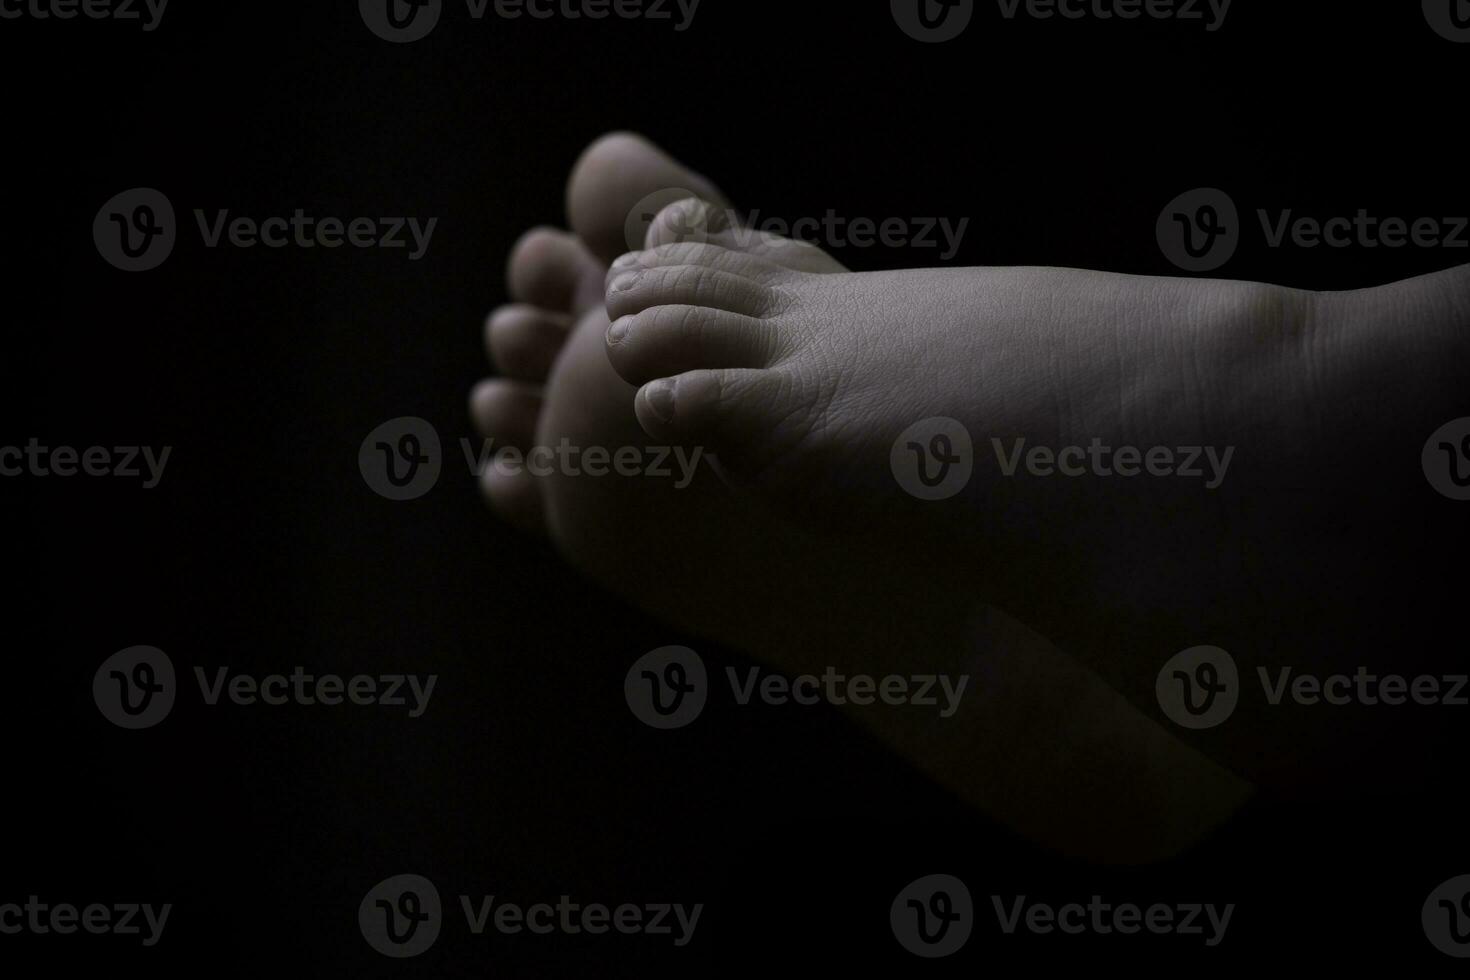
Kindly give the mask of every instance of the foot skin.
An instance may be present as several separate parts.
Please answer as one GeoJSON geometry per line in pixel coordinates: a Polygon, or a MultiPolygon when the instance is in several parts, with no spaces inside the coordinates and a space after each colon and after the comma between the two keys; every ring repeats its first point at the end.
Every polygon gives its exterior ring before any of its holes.
{"type": "MultiPolygon", "coordinates": [[[[973,673],[975,694],[955,717],[941,724],[887,707],[844,709],[934,778],[1008,826],[1058,850],[1104,860],[1147,860],[1176,852],[1222,821],[1248,797],[1250,788],[1140,714],[1102,681],[1019,624],[979,605],[964,583],[897,557],[885,542],[834,539],[778,514],[763,495],[740,492],[706,466],[684,490],[665,480],[502,472],[492,467],[484,476],[485,494],[496,511],[524,528],[546,533],[569,561],[596,580],[678,627],[761,658],[790,673],[820,672],[829,665],[847,673],[973,673]]],[[[769,320],[773,310],[743,304],[775,294],[776,283],[850,279],[840,264],[812,246],[752,235],[722,220],[724,200],[715,188],[639,137],[617,134],[595,142],[575,168],[567,195],[574,234],[541,229],[521,238],[508,263],[511,304],[489,318],[488,347],[502,376],[481,383],[471,396],[471,413],[484,435],[511,446],[649,447],[684,439],[688,430],[639,425],[651,407],[619,370],[642,380],[704,367],[636,332],[609,347],[605,294],[609,283],[631,267],[665,285],[660,296],[702,299],[725,284],[732,289],[710,315],[769,320]],[[650,221],[637,219],[631,244],[628,219],[653,201],[682,197],[681,188],[712,206],[702,212],[666,207],[650,221]],[[631,245],[643,245],[644,259],[607,269],[631,245]],[[709,268],[681,285],[664,268],[709,268]]],[[[661,304],[628,314],[641,327],[698,335],[699,324],[661,304]]],[[[748,349],[738,338],[720,357],[746,358],[748,349]]],[[[738,321],[709,321],[713,329],[738,321]]]]}
{"type": "MultiPolygon", "coordinates": [[[[1254,284],[1153,279],[1051,269],[965,269],[819,275],[783,266],[699,228],[705,205],[679,201],[658,217],[655,227],[693,230],[690,241],[664,241],[615,259],[606,279],[607,357],[620,376],[637,387],[636,416],[650,439],[703,447],[715,455],[725,480],[802,525],[886,539],[895,553],[924,553],[935,577],[952,578],[1044,629],[1060,624],[1056,610],[1119,606],[1119,582],[1146,595],[1151,615],[1165,603],[1183,620],[1204,628],[1178,584],[1210,590],[1219,572],[1208,561],[1170,563],[1180,527],[1208,540],[1228,540],[1232,530],[1218,495],[1196,482],[1133,481],[1120,494],[1118,480],[1005,475],[999,461],[1019,445],[1059,450],[1069,445],[1220,447],[1220,452],[1274,427],[1291,442],[1276,416],[1309,419],[1296,354],[1306,295],[1254,284]],[[951,499],[922,502],[902,491],[890,460],[911,427],[937,417],[960,422],[975,444],[975,476],[951,499]],[[1152,545],[1156,564],[1142,573],[1131,564],[1152,545]]],[[[1148,660],[1110,666],[1122,680],[1151,675],[1148,660]]],[[[1279,451],[1267,460],[1273,468],[1289,461],[1279,451]]],[[[1262,472],[1259,455],[1246,472],[1262,472]]]]}
{"type": "MultiPolygon", "coordinates": [[[[838,485],[897,491],[888,463],[896,438],[915,422],[934,417],[957,418],[972,433],[1054,447],[1090,435],[1117,446],[1146,435],[1162,444],[1193,444],[1260,425],[1238,394],[1268,387],[1288,400],[1270,410],[1293,415],[1306,406],[1295,355],[1309,294],[1256,284],[1147,278],[1053,269],[954,269],[823,275],[794,270],[700,232],[697,242],[674,242],[620,256],[607,274],[608,356],[616,372],[639,389],[634,408],[649,437],[707,445],[741,485],[787,497],[838,485]]],[[[655,222],[676,229],[696,225],[704,204],[679,201],[655,222]]],[[[1098,496],[1096,481],[1058,481],[1083,499],[1098,496]]],[[[974,494],[941,516],[950,535],[955,514],[976,512],[974,494]]],[[[982,480],[976,490],[991,500],[1002,495],[1003,484],[982,480]]]]}
{"type": "MultiPolygon", "coordinates": [[[[1339,298],[1255,283],[1148,278],[1043,267],[816,274],[770,260],[784,247],[766,237],[751,251],[744,236],[710,232],[707,204],[682,200],[659,214],[648,247],[616,258],[606,278],[607,359],[637,391],[634,411],[650,439],[703,447],[717,457],[723,479],[801,525],[888,543],[891,555],[920,553],[930,561],[926,580],[956,584],[1041,630],[1139,705],[1153,706],[1161,654],[1237,637],[1236,657],[1251,675],[1287,649],[1302,672],[1342,670],[1344,646],[1323,639],[1347,620],[1341,609],[1311,620],[1303,612],[1364,583],[1364,532],[1340,533],[1375,521],[1381,510],[1349,489],[1365,481],[1339,469],[1340,448],[1331,433],[1352,433],[1357,457],[1416,447],[1456,400],[1439,397],[1439,406],[1365,404],[1361,394],[1386,384],[1379,357],[1433,338],[1422,325],[1463,291],[1464,274],[1450,273],[1390,288],[1404,312],[1390,329],[1329,310],[1375,308],[1372,297],[1339,298]],[[899,487],[890,460],[912,426],[937,417],[958,421],[974,440],[974,475],[950,499],[920,502],[899,487]],[[1107,447],[1202,447],[1200,479],[1119,479],[1108,464],[1090,471],[1080,451],[1096,442],[1107,447]],[[1018,445],[1047,449],[1049,473],[1012,470],[1018,445]]],[[[1269,710],[1264,703],[1243,709],[1240,723],[1209,737],[1211,753],[1252,778],[1287,777],[1312,754],[1329,752],[1341,729],[1314,715],[1269,710]]],[[[1375,570],[1380,583],[1397,574],[1385,563],[1375,570]]]]}

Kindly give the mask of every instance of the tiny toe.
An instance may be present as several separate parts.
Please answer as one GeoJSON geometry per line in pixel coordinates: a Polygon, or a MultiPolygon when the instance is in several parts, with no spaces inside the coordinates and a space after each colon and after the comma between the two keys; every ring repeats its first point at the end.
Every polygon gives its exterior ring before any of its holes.
{"type": "Polygon", "coordinates": [[[510,293],[514,299],[546,310],[571,312],[577,299],[578,285],[587,274],[595,275],[600,267],[576,237],[568,233],[549,228],[538,228],[525,233],[513,248],[508,262],[507,275],[510,293]]]}
{"type": "Polygon", "coordinates": [[[651,222],[645,243],[645,249],[654,250],[680,246],[718,248],[744,260],[747,265],[761,264],[767,268],[826,274],[847,271],[839,262],[815,245],[749,226],[731,209],[694,199],[684,199],[665,207],[651,222]]]}
{"type": "Polygon", "coordinates": [[[655,307],[614,321],[607,330],[607,350],[612,367],[628,382],[636,385],[702,368],[751,368],[768,366],[776,340],[774,328],[770,321],[703,307],[672,305],[655,307]]]}
{"type": "Polygon", "coordinates": [[[491,361],[502,374],[509,378],[539,382],[547,379],[554,361],[567,339],[572,323],[571,316],[554,313],[526,304],[514,304],[499,308],[487,320],[485,330],[486,345],[491,361]]]}
{"type": "Polygon", "coordinates": [[[538,385],[506,379],[490,379],[481,382],[473,389],[469,401],[470,415],[476,427],[485,437],[494,441],[492,448],[497,450],[504,446],[524,448],[534,443],[536,428],[543,402],[542,388],[538,385]]]}
{"type": "Polygon", "coordinates": [[[644,243],[645,248],[652,249],[675,243],[708,243],[727,236],[740,225],[732,210],[697,198],[683,198],[669,204],[658,211],[649,224],[644,243]]]}
{"type": "Polygon", "coordinates": [[[610,286],[612,280],[626,273],[665,267],[696,265],[715,269],[744,277],[768,286],[780,285],[791,280],[795,270],[768,260],[761,255],[737,250],[723,245],[707,243],[682,242],[667,244],[651,249],[625,253],[611,264],[604,278],[604,286],[610,286]]]}
{"type": "Polygon", "coordinates": [[[614,319],[638,313],[655,306],[672,305],[703,306],[749,316],[762,316],[772,311],[775,305],[776,293],[769,287],[748,278],[708,266],[685,265],[624,272],[610,278],[606,299],[608,317],[614,319]]]}
{"type": "Polygon", "coordinates": [[[642,427],[651,437],[676,442],[699,442],[720,453],[727,447],[738,449],[768,428],[766,421],[776,400],[779,382],[772,371],[759,369],[721,369],[694,371],[649,382],[639,389],[635,399],[635,412],[642,427]]]}
{"type": "Polygon", "coordinates": [[[546,531],[544,504],[537,480],[529,472],[491,463],[480,477],[481,490],[490,506],[505,520],[526,532],[540,534],[546,531]]]}

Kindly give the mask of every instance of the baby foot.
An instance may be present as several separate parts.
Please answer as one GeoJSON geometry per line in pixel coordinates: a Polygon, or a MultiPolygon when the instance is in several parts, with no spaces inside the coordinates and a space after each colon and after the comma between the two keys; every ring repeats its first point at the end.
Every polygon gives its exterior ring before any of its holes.
{"type": "MultiPolygon", "coordinates": [[[[495,510],[524,527],[545,531],[569,561],[601,583],[680,628],[760,657],[790,672],[821,672],[827,665],[851,673],[983,673],[968,707],[942,725],[922,724],[889,708],[844,709],[933,777],[1017,831],[1066,851],[1119,860],[1151,858],[1180,849],[1227,815],[1248,795],[1247,787],[1143,717],[1097,678],[1018,625],[986,613],[961,584],[934,577],[921,563],[905,563],[882,542],[836,541],[774,515],[760,496],[735,492],[706,467],[682,490],[665,480],[503,472],[492,466],[484,475],[485,492],[495,510]]],[[[741,274],[843,279],[842,265],[812,246],[754,235],[732,221],[717,190],[640,138],[618,134],[595,142],[575,167],[567,195],[575,235],[542,230],[523,237],[510,259],[510,290],[518,303],[491,316],[488,346],[505,376],[478,385],[470,401],[477,426],[500,445],[638,448],[671,444],[639,427],[634,387],[614,370],[608,346],[609,321],[602,307],[608,261],[628,249],[629,216],[659,262],[675,258],[700,266],[729,261],[741,274]],[[645,220],[645,202],[683,198],[688,193],[705,203],[674,205],[645,220]]]]}
{"type": "MultiPolygon", "coordinates": [[[[469,411],[478,428],[501,449],[529,450],[535,443],[538,425],[544,413],[546,386],[581,314],[601,307],[595,286],[603,278],[603,267],[574,235],[551,228],[538,228],[524,234],[512,250],[507,270],[507,289],[515,302],[498,308],[485,322],[485,348],[501,376],[481,382],[472,392],[469,411]]],[[[491,466],[482,476],[482,487],[490,504],[503,516],[525,530],[543,531],[547,518],[541,487],[527,474],[491,466]]]]}
{"type": "MultiPolygon", "coordinates": [[[[924,581],[958,584],[1042,631],[1140,706],[1157,714],[1157,673],[1169,652],[1229,640],[1249,681],[1284,648],[1301,672],[1341,670],[1345,647],[1325,639],[1344,620],[1339,611],[1308,621],[1322,595],[1364,586],[1362,544],[1381,509],[1350,490],[1362,481],[1339,471],[1330,433],[1350,433],[1375,453],[1415,446],[1442,410],[1374,414],[1361,395],[1385,384],[1363,326],[1327,315],[1334,306],[1401,306],[1405,323],[1430,322],[1449,292],[1406,284],[1391,297],[1345,300],[1254,283],[1149,278],[1044,268],[929,270],[819,275],[784,265],[707,231],[704,205],[682,201],[658,217],[666,235],[614,261],[607,278],[607,356],[621,377],[639,387],[634,408],[642,428],[654,439],[704,447],[716,455],[722,477],[803,526],[886,544],[890,555],[924,555],[924,581]],[[893,461],[915,426],[939,418],[974,445],[974,476],[949,499],[922,501],[899,486],[893,461]],[[1090,447],[1135,447],[1135,476],[1150,449],[1210,460],[1215,480],[1119,479],[1090,447]],[[1046,449],[1041,472],[1017,468],[1027,446],[1046,449]]],[[[1277,710],[1263,698],[1243,705],[1230,729],[1208,735],[1211,754],[1254,778],[1296,779],[1303,759],[1331,748],[1343,729],[1317,715],[1277,710]]],[[[1417,334],[1395,325],[1381,333],[1406,347],[1417,334]]],[[[1396,574],[1383,563],[1376,582],[1396,574]]]]}
{"type": "MultiPolygon", "coordinates": [[[[717,452],[734,480],[781,495],[808,494],[838,485],[896,492],[888,464],[895,439],[915,422],[940,415],[961,421],[974,436],[1025,437],[1052,447],[1065,437],[1091,434],[1116,444],[1146,423],[1155,435],[1176,439],[1207,436],[1239,419],[1210,407],[1250,370],[1288,371],[1257,348],[1248,364],[1236,328],[1249,326],[1257,339],[1279,331],[1281,352],[1295,339],[1287,322],[1304,319],[1305,294],[1246,283],[1200,283],[1049,269],[958,269],[812,275],[698,230],[696,242],[675,239],[616,259],[607,278],[608,357],[620,376],[640,387],[635,405],[640,423],[652,437],[700,443],[717,452]],[[1217,352],[1219,377],[1193,378],[1194,358],[1217,352]]],[[[698,228],[704,205],[683,201],[665,210],[656,223],[674,229],[698,228]]],[[[1088,495],[1096,489],[1085,482],[1065,484],[1088,495]]],[[[976,488],[992,496],[1000,491],[993,481],[976,488]]]]}

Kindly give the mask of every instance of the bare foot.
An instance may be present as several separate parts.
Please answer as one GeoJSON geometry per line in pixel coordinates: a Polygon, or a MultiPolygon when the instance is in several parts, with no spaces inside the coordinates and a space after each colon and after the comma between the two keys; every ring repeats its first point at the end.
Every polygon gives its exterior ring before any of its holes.
{"type": "MultiPolygon", "coordinates": [[[[1250,788],[1143,716],[1099,679],[1018,623],[982,605],[963,581],[937,576],[924,559],[898,554],[884,541],[832,537],[793,522],[761,495],[739,491],[703,465],[682,490],[670,480],[488,470],[485,493],[498,511],[526,528],[543,529],[569,560],[594,578],[672,623],[759,657],[790,673],[819,672],[830,666],[850,674],[971,674],[971,693],[950,719],[884,706],[844,708],[941,783],[1019,832],[1064,851],[1110,860],[1141,860],[1172,854],[1215,826],[1248,797],[1250,788]]],[[[638,423],[637,389],[615,371],[608,352],[608,319],[601,306],[609,261],[628,249],[628,216],[677,188],[721,205],[719,192],[640,138],[619,134],[597,141],[576,165],[567,194],[575,235],[541,230],[521,240],[510,261],[510,285],[517,304],[490,318],[490,351],[508,377],[483,382],[470,398],[478,427],[501,444],[649,449],[672,441],[649,436],[638,423]]],[[[692,249],[673,209],[636,226],[663,255],[709,256],[726,241],[770,274],[845,280],[842,266],[810,246],[742,235],[716,224],[692,249]]]]}
{"type": "MultiPolygon", "coordinates": [[[[1165,654],[1235,635],[1246,686],[1284,659],[1277,641],[1292,636],[1284,664],[1305,671],[1404,668],[1403,655],[1322,641],[1329,631],[1353,620],[1354,604],[1323,602],[1349,588],[1393,583],[1398,570],[1365,546],[1381,512],[1341,460],[1346,442],[1375,456],[1416,449],[1461,399],[1462,350],[1469,267],[1357,294],[1320,294],[1257,283],[1140,277],[1051,268],[987,268],[815,274],[771,259],[795,244],[735,230],[714,204],[688,199],[663,209],[645,247],[616,259],[607,277],[607,353],[615,370],[638,389],[635,411],[650,439],[711,450],[727,483],[806,527],[822,528],[833,539],[885,542],[890,554],[922,556],[924,578],[1000,605],[1045,632],[1141,704],[1150,704],[1165,654]],[[935,477],[964,470],[949,492],[929,495],[897,478],[909,452],[935,477]],[[1294,637],[1271,620],[1306,623],[1294,637]]],[[[1210,747],[1251,777],[1291,770],[1340,736],[1343,727],[1321,714],[1281,711],[1257,697],[1233,728],[1210,736],[1210,747]]]]}

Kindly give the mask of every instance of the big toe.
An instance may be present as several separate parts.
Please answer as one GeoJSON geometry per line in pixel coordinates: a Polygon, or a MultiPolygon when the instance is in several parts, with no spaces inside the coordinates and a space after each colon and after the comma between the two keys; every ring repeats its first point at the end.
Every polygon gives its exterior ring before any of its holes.
{"type": "Polygon", "coordinates": [[[567,206],[571,227],[593,253],[605,263],[624,253],[643,247],[650,224],[660,211],[677,200],[693,197],[727,208],[729,203],[712,182],[682,164],[647,139],[633,133],[612,133],[599,138],[584,152],[573,169],[567,190],[567,206]]]}

